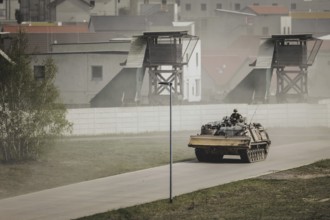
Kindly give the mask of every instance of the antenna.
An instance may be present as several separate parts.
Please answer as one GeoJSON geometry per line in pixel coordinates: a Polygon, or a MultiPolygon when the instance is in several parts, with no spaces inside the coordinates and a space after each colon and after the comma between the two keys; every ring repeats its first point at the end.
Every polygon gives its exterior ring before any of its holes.
{"type": "Polygon", "coordinates": [[[250,123],[248,124],[251,124],[253,118],[259,106],[258,104],[250,120],[250,123]]]}

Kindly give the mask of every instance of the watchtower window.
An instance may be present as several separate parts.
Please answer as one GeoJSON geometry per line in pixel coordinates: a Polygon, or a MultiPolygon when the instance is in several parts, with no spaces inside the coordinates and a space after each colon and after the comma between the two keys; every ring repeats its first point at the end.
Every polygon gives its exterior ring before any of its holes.
{"type": "Polygon", "coordinates": [[[156,42],[155,40],[155,44],[174,44],[175,40],[174,38],[166,37],[159,37],[157,40],[156,42]]]}
{"type": "Polygon", "coordinates": [[[102,66],[92,66],[92,80],[95,81],[101,81],[103,77],[103,70],[102,66]]]}

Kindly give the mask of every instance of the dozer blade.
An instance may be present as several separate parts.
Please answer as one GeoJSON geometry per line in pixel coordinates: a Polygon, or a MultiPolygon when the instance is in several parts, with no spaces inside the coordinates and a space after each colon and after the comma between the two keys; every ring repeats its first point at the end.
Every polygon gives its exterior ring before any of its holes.
{"type": "Polygon", "coordinates": [[[198,148],[209,147],[223,147],[238,148],[245,149],[249,148],[250,141],[250,137],[243,137],[239,136],[231,137],[220,136],[204,135],[192,135],[194,136],[190,136],[190,141],[188,145],[190,147],[198,148]]]}

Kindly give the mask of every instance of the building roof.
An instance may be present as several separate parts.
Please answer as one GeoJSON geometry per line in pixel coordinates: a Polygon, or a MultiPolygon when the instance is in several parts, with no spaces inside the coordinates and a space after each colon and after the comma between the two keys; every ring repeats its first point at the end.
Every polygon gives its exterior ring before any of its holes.
{"type": "Polygon", "coordinates": [[[165,13],[161,13],[156,15],[155,14],[147,16],[91,16],[89,25],[89,29],[94,32],[115,31],[140,31],[140,32],[148,30],[150,26],[172,26],[172,22],[173,22],[172,18],[165,13]]]}
{"type": "Polygon", "coordinates": [[[330,39],[328,40],[323,40],[322,44],[320,48],[320,51],[318,52],[322,52],[329,53],[330,49],[330,39]]]}
{"type": "Polygon", "coordinates": [[[258,5],[249,5],[251,6],[247,6],[243,11],[251,11],[251,12],[256,14],[257,15],[288,15],[289,13],[289,9],[283,6],[276,6],[258,5]]]}
{"type": "Polygon", "coordinates": [[[202,51],[202,67],[205,72],[215,83],[217,85],[222,88],[226,87],[226,86],[233,77],[233,76],[243,65],[247,65],[251,63],[255,60],[258,53],[260,38],[256,36],[241,36],[233,42],[226,50],[220,51],[202,51]]]}
{"type": "Polygon", "coordinates": [[[288,39],[289,41],[289,39],[293,40],[294,39],[305,40],[309,40],[313,39],[313,35],[311,34],[292,34],[288,35],[271,35],[273,36],[270,38],[274,39],[283,40],[288,39]]]}
{"type": "Polygon", "coordinates": [[[41,24],[33,23],[31,24],[20,24],[22,25],[16,24],[4,24],[2,27],[4,32],[17,33],[21,30],[27,33],[85,33],[89,32],[87,23],[69,24],[71,25],[65,24],[61,24],[59,25],[51,23],[43,23],[41,24]]]}
{"type": "Polygon", "coordinates": [[[228,83],[233,76],[233,74],[237,71],[244,62],[245,58],[246,57],[239,56],[217,55],[203,55],[202,58],[202,67],[206,74],[214,81],[217,86],[223,87],[228,83]]]}
{"type": "Polygon", "coordinates": [[[146,30],[147,22],[144,16],[91,16],[90,20],[89,27],[91,31],[99,32],[112,31],[142,31],[146,30]]]}
{"type": "Polygon", "coordinates": [[[330,12],[299,12],[293,11],[295,12],[290,12],[290,16],[294,19],[330,19],[330,12]]]}
{"type": "Polygon", "coordinates": [[[27,33],[28,43],[26,53],[30,54],[41,53],[48,53],[52,51],[52,44],[57,44],[55,43],[61,44],[84,43],[92,43],[109,42],[110,39],[125,37],[117,33],[107,32],[102,33],[27,33]]]}
{"type": "Polygon", "coordinates": [[[181,31],[177,30],[179,31],[172,30],[174,31],[147,31],[142,34],[145,36],[156,36],[154,37],[163,36],[175,36],[180,37],[188,35],[188,31],[185,30],[181,31]]]}

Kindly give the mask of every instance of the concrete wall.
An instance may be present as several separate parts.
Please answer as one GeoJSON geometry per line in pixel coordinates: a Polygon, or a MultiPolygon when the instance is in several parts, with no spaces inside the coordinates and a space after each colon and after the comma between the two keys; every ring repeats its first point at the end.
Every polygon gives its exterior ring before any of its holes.
{"type": "Polygon", "coordinates": [[[76,0],[68,0],[70,1],[65,1],[61,4],[59,4],[56,8],[56,19],[57,21],[68,22],[85,22],[89,21],[90,15],[90,8],[88,5],[76,0]]]}
{"type": "MultiPolygon", "coordinates": [[[[199,132],[201,125],[211,121],[221,120],[223,117],[232,113],[233,108],[237,108],[242,115],[247,118],[247,122],[252,121],[261,123],[265,128],[274,127],[315,127],[317,126],[330,127],[330,102],[324,102],[324,104],[283,104],[261,105],[247,105],[243,104],[237,105],[191,105],[173,106],[172,111],[173,131],[180,131],[189,130],[199,132]]],[[[150,107],[141,107],[78,109],[70,109],[67,116],[68,120],[73,123],[73,131],[72,135],[90,135],[109,134],[132,133],[167,131],[169,130],[169,106],[152,106],[150,107]]]]}

